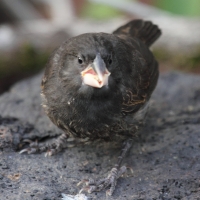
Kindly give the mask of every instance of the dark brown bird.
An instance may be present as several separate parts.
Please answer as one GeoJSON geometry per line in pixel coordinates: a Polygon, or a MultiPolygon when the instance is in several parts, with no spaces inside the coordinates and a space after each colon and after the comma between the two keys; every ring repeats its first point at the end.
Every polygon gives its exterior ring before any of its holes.
{"type": "MultiPolygon", "coordinates": [[[[44,76],[42,80],[42,104],[46,113],[54,124],[65,132],[57,138],[54,143],[39,146],[38,151],[48,151],[50,155],[60,151],[69,137],[86,138],[93,140],[100,138],[108,140],[115,138],[123,138],[127,140],[117,163],[107,178],[97,181],[89,180],[89,192],[97,191],[110,186],[108,192],[109,196],[113,193],[116,183],[117,178],[124,172],[124,167],[121,167],[122,160],[130,146],[136,132],[142,127],[148,106],[148,102],[157,83],[159,73],[158,70],[158,64],[149,48],[161,34],[160,29],[149,21],[137,20],[133,20],[118,29],[111,34],[105,33],[87,33],[69,39],[60,46],[51,56],[45,70],[44,76]]],[[[29,152],[35,151],[33,147],[29,152]]]]}

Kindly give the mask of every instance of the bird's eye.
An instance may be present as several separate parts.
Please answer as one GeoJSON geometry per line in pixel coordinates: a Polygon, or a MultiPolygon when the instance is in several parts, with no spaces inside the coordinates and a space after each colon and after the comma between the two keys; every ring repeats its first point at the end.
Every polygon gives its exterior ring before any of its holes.
{"type": "Polygon", "coordinates": [[[113,64],[112,63],[112,59],[110,57],[108,60],[109,65],[113,64]]]}
{"type": "Polygon", "coordinates": [[[83,61],[79,56],[78,58],[78,63],[81,64],[83,63],[83,61]]]}

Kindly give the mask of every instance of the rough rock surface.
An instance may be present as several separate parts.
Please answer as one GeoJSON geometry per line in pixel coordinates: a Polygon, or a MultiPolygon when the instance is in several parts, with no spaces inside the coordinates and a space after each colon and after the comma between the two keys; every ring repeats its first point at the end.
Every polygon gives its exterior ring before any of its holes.
{"type": "MultiPolygon", "coordinates": [[[[133,173],[128,171],[126,175],[118,180],[118,184],[113,196],[106,199],[125,200],[150,200],[154,199],[171,200],[200,200],[200,76],[184,74],[174,72],[160,76],[157,88],[153,95],[145,128],[141,132],[135,139],[134,145],[124,163],[133,169],[133,173]]],[[[0,200],[57,200],[61,199],[61,193],[70,194],[77,194],[80,188],[75,185],[82,179],[90,177],[99,177],[111,169],[113,163],[115,163],[121,144],[116,143],[96,142],[93,144],[69,148],[52,157],[45,157],[44,154],[34,154],[30,155],[18,153],[21,146],[20,140],[24,137],[30,138],[37,135],[39,139],[44,138],[49,134],[52,136],[61,132],[50,121],[44,113],[40,105],[40,85],[41,75],[28,79],[17,84],[7,93],[3,94],[0,99],[0,200]]],[[[92,199],[106,200],[105,191],[86,195],[92,199]]]]}

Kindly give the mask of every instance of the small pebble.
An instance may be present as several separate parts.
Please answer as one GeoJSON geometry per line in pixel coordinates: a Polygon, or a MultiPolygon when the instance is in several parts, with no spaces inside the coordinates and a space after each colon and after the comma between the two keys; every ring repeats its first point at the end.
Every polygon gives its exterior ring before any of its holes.
{"type": "Polygon", "coordinates": [[[88,198],[89,197],[85,196],[85,194],[70,195],[66,194],[62,194],[62,198],[63,196],[62,200],[88,200],[88,198]]]}

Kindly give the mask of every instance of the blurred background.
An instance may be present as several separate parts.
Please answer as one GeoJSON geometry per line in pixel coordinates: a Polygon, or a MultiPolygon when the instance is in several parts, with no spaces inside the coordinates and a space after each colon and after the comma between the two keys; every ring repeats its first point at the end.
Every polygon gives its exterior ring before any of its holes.
{"type": "Polygon", "coordinates": [[[51,52],[69,37],[88,32],[111,32],[124,23],[135,18],[141,18],[152,21],[161,27],[163,35],[152,48],[152,50],[160,63],[161,74],[171,70],[179,70],[191,73],[200,73],[200,0],[108,0],[28,0],[0,0],[0,94],[9,89],[15,82],[39,72],[43,69],[51,52]]]}

